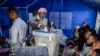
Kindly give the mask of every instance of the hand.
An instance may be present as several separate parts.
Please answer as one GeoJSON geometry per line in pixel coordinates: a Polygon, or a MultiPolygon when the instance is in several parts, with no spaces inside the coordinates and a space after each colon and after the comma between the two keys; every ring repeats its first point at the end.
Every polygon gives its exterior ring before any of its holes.
{"type": "Polygon", "coordinates": [[[49,33],[50,31],[50,27],[49,26],[45,26],[46,29],[49,33]]]}
{"type": "Polygon", "coordinates": [[[42,24],[38,24],[38,28],[43,28],[44,26],[42,24]]]}

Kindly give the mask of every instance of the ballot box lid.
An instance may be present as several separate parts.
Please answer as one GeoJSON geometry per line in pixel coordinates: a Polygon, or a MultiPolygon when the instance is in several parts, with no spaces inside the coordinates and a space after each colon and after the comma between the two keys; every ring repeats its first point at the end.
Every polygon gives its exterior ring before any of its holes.
{"type": "Polygon", "coordinates": [[[38,30],[33,31],[33,35],[42,36],[54,36],[60,34],[62,34],[62,30],[58,29],[50,29],[50,32],[46,32],[42,29],[38,30]]]}

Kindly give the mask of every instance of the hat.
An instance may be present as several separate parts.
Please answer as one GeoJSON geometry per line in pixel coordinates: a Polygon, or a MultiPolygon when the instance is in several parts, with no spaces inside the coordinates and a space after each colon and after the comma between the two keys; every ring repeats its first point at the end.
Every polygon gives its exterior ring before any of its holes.
{"type": "Polygon", "coordinates": [[[81,27],[79,26],[74,27],[77,29],[78,29],[81,27]]]}
{"type": "Polygon", "coordinates": [[[46,8],[41,8],[37,11],[39,12],[43,12],[47,13],[47,12],[46,8]]]}

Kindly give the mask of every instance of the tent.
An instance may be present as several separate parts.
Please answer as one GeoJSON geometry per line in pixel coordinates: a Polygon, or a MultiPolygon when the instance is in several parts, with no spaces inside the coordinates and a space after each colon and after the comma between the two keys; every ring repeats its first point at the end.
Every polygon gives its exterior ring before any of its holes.
{"type": "Polygon", "coordinates": [[[70,39],[72,36],[72,35],[74,27],[78,25],[79,25],[80,27],[83,22],[87,22],[92,28],[95,28],[95,26],[97,15],[98,7],[95,6],[97,5],[93,6],[91,5],[91,1],[89,0],[89,4],[83,1],[88,1],[86,0],[0,0],[0,25],[2,29],[3,33],[3,36],[9,36],[8,32],[8,28],[9,29],[11,25],[11,21],[10,21],[8,16],[7,13],[7,8],[11,6],[14,6],[18,8],[20,17],[21,17],[26,23],[29,18],[29,12],[30,14],[33,10],[37,10],[41,7],[43,7],[47,8],[48,12],[46,16],[51,23],[52,21],[56,24],[58,29],[62,29],[65,35],[69,37],[70,39]]]}

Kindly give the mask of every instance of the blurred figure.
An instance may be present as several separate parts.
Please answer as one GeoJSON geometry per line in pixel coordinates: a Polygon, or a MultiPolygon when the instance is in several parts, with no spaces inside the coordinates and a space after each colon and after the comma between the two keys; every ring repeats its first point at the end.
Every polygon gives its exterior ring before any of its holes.
{"type": "Polygon", "coordinates": [[[87,43],[92,45],[92,50],[99,48],[100,48],[100,44],[98,43],[100,43],[100,39],[98,35],[96,34],[90,34],[88,39],[87,42],[87,43]]]}
{"type": "Polygon", "coordinates": [[[22,39],[24,39],[26,35],[27,28],[27,24],[18,16],[18,11],[15,7],[11,7],[9,8],[8,9],[8,14],[9,18],[13,21],[13,23],[11,27],[9,32],[11,39],[11,44],[12,52],[16,52],[18,49],[19,48],[22,46],[22,39]]]}
{"type": "Polygon", "coordinates": [[[90,26],[85,22],[82,23],[82,28],[81,26],[78,32],[79,32],[79,33],[78,45],[80,45],[78,47],[79,51],[82,51],[83,46],[86,40],[84,34],[86,31],[86,30],[90,29],[90,26]]]}
{"type": "Polygon", "coordinates": [[[75,43],[71,42],[69,42],[66,47],[65,47],[63,52],[63,56],[73,56],[75,51],[74,49],[75,45],[75,43]]]}
{"type": "Polygon", "coordinates": [[[56,29],[56,26],[54,22],[51,22],[51,24],[50,28],[52,29],[56,29]]]}
{"type": "Polygon", "coordinates": [[[34,30],[46,27],[48,26],[48,22],[47,18],[45,18],[47,12],[46,8],[40,8],[38,11],[38,13],[36,17],[35,17],[31,20],[29,20],[29,24],[32,28],[32,30],[34,30]]]}
{"type": "Polygon", "coordinates": [[[88,39],[87,42],[87,43],[91,45],[92,47],[91,46],[92,53],[91,56],[93,56],[94,52],[93,51],[96,49],[100,49],[100,37],[96,34],[90,34],[88,39]]]}
{"type": "Polygon", "coordinates": [[[76,44],[77,50],[76,51],[77,55],[81,55],[82,56],[84,51],[84,49],[83,51],[84,45],[86,41],[85,37],[85,33],[89,28],[90,30],[90,26],[85,22],[83,22],[81,27],[80,27],[78,31],[79,35],[79,37],[77,41],[77,46],[76,44]]]}
{"type": "Polygon", "coordinates": [[[26,46],[35,46],[35,40],[33,35],[28,35],[27,38],[26,42],[26,46]]]}
{"type": "Polygon", "coordinates": [[[31,35],[34,28],[32,25],[32,21],[33,21],[37,18],[38,12],[39,11],[36,10],[32,11],[32,14],[33,18],[30,18],[29,21],[29,32],[31,35]]]}
{"type": "Polygon", "coordinates": [[[80,29],[80,26],[76,26],[73,33],[73,37],[78,39],[79,38],[79,34],[78,30],[80,29]]]}
{"type": "Polygon", "coordinates": [[[38,11],[36,10],[35,9],[32,13],[33,17],[37,17],[38,11]]]}
{"type": "MultiPolygon", "coordinates": [[[[81,53],[80,51],[81,56],[87,56],[91,55],[91,49],[89,48],[93,47],[91,45],[86,42],[88,41],[85,41],[84,45],[83,46],[81,53]]],[[[84,33],[85,40],[86,40],[88,39],[90,34],[96,34],[96,31],[93,29],[89,29],[85,31],[87,32],[84,33]]]]}

